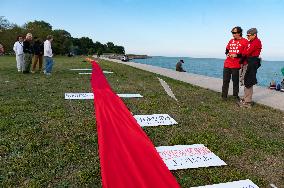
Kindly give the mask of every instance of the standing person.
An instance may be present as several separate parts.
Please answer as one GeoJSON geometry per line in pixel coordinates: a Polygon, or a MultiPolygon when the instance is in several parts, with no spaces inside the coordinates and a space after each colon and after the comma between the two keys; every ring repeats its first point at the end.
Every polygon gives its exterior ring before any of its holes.
{"type": "Polygon", "coordinates": [[[30,33],[29,32],[26,36],[26,38],[23,43],[24,60],[24,67],[23,72],[24,74],[29,73],[30,73],[31,63],[32,65],[32,60],[33,48],[31,43],[32,39],[32,34],[30,33]]]}
{"type": "Polygon", "coordinates": [[[176,71],[181,72],[187,72],[183,69],[182,65],[184,62],[185,61],[181,60],[176,64],[176,71]]]}
{"type": "Polygon", "coordinates": [[[247,59],[248,65],[247,70],[245,74],[244,81],[245,88],[244,89],[244,98],[239,102],[238,103],[240,107],[251,107],[252,104],[253,88],[254,85],[257,84],[257,77],[256,79],[257,70],[261,65],[261,59],[259,58],[262,48],[262,44],[260,40],[257,36],[258,32],[256,28],[252,28],[247,31],[248,45],[243,54],[246,59],[247,59]]]}
{"type": "Polygon", "coordinates": [[[34,56],[33,60],[32,73],[35,73],[35,68],[36,70],[37,63],[39,63],[39,72],[43,71],[42,70],[42,66],[43,56],[44,49],[43,45],[42,40],[41,40],[36,37],[35,36],[35,41],[33,46],[34,56]]]}
{"type": "Polygon", "coordinates": [[[230,40],[226,48],[226,52],[225,53],[227,57],[224,63],[223,76],[222,97],[224,99],[226,99],[228,95],[229,86],[231,78],[232,78],[233,84],[233,96],[237,99],[239,99],[239,72],[241,67],[240,63],[241,63],[242,54],[247,44],[247,40],[242,37],[242,28],[237,26],[232,29],[231,32],[234,38],[230,40]]]}
{"type": "Polygon", "coordinates": [[[53,55],[51,45],[52,40],[53,42],[53,36],[48,34],[47,39],[44,43],[44,51],[45,67],[44,74],[49,75],[51,75],[51,73],[53,65],[53,58],[52,60],[53,55]]]}
{"type": "Polygon", "coordinates": [[[24,66],[24,61],[23,46],[23,37],[18,35],[17,40],[14,44],[13,49],[15,53],[16,57],[17,68],[18,72],[23,72],[24,66]]]}

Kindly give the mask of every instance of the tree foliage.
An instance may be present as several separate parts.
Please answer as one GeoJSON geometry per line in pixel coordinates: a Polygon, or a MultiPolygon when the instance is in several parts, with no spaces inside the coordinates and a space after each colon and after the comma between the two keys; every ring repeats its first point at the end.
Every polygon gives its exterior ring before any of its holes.
{"type": "Polygon", "coordinates": [[[97,41],[95,42],[91,39],[87,37],[73,38],[69,32],[65,30],[61,29],[53,29],[52,25],[44,21],[36,21],[38,20],[28,22],[22,26],[10,23],[3,15],[0,19],[0,42],[4,47],[6,52],[13,53],[13,45],[16,40],[17,36],[21,35],[24,36],[28,33],[32,33],[34,38],[36,37],[44,41],[48,35],[53,35],[54,39],[52,46],[53,50],[55,54],[65,55],[71,53],[78,55],[91,55],[96,54],[100,55],[104,53],[108,53],[125,54],[124,46],[118,46],[111,42],[106,43],[108,44],[103,44],[97,41]]]}

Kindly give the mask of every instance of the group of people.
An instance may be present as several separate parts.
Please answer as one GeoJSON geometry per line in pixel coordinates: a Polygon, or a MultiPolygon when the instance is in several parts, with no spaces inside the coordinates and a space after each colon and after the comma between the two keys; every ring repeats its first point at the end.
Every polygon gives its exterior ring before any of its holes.
{"type": "Polygon", "coordinates": [[[257,70],[261,65],[261,60],[260,55],[262,48],[262,44],[260,40],[257,36],[258,32],[256,28],[252,28],[247,31],[247,39],[242,37],[243,31],[241,27],[237,26],[231,30],[233,37],[229,42],[226,48],[226,59],[224,63],[223,75],[222,98],[226,99],[228,95],[229,83],[232,78],[233,84],[233,96],[238,100],[237,104],[241,107],[246,107],[248,108],[252,106],[253,87],[257,82],[256,73],[257,75],[257,70]],[[239,97],[239,84],[244,85],[244,97],[242,98],[239,97]]]}
{"type": "Polygon", "coordinates": [[[52,35],[48,35],[45,41],[43,43],[39,38],[35,37],[33,42],[33,37],[31,33],[28,33],[25,37],[24,39],[23,36],[18,36],[13,48],[14,51],[16,55],[17,68],[18,72],[21,72],[25,74],[30,73],[35,73],[36,71],[37,64],[39,64],[39,69],[38,67],[39,72],[42,72],[47,75],[51,75],[53,64],[53,58],[52,60],[53,55],[52,51],[51,44],[53,40],[53,36],[52,35]],[[45,65],[44,70],[42,70],[43,58],[45,61],[45,65]]]}

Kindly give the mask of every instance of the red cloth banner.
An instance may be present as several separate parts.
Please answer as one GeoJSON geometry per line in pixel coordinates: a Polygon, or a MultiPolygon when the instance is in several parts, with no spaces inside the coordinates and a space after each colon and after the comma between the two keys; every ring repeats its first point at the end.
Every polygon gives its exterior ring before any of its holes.
{"type": "Polygon", "coordinates": [[[176,180],[160,157],[151,141],[139,125],[133,116],[119,97],[113,92],[100,67],[95,61],[92,61],[93,68],[91,82],[94,95],[94,101],[98,135],[99,153],[101,168],[102,184],[104,188],[175,188],[180,187],[176,180]]]}

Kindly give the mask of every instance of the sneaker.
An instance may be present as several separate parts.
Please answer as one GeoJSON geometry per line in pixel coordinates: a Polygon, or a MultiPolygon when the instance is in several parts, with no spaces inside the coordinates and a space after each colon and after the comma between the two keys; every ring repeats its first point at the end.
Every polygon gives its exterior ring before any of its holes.
{"type": "Polygon", "coordinates": [[[44,69],[43,73],[46,74],[46,71],[44,69]]]}
{"type": "Polygon", "coordinates": [[[51,76],[51,73],[45,73],[45,75],[50,76],[51,76]]]}
{"type": "Polygon", "coordinates": [[[32,74],[36,73],[34,72],[36,71],[31,71],[32,74]]]}
{"type": "Polygon", "coordinates": [[[243,106],[241,107],[250,108],[252,107],[252,104],[250,103],[243,103],[243,106]]]}
{"type": "Polygon", "coordinates": [[[242,102],[244,101],[240,101],[236,103],[240,106],[238,107],[245,108],[251,108],[252,107],[252,103],[242,102]]]}

